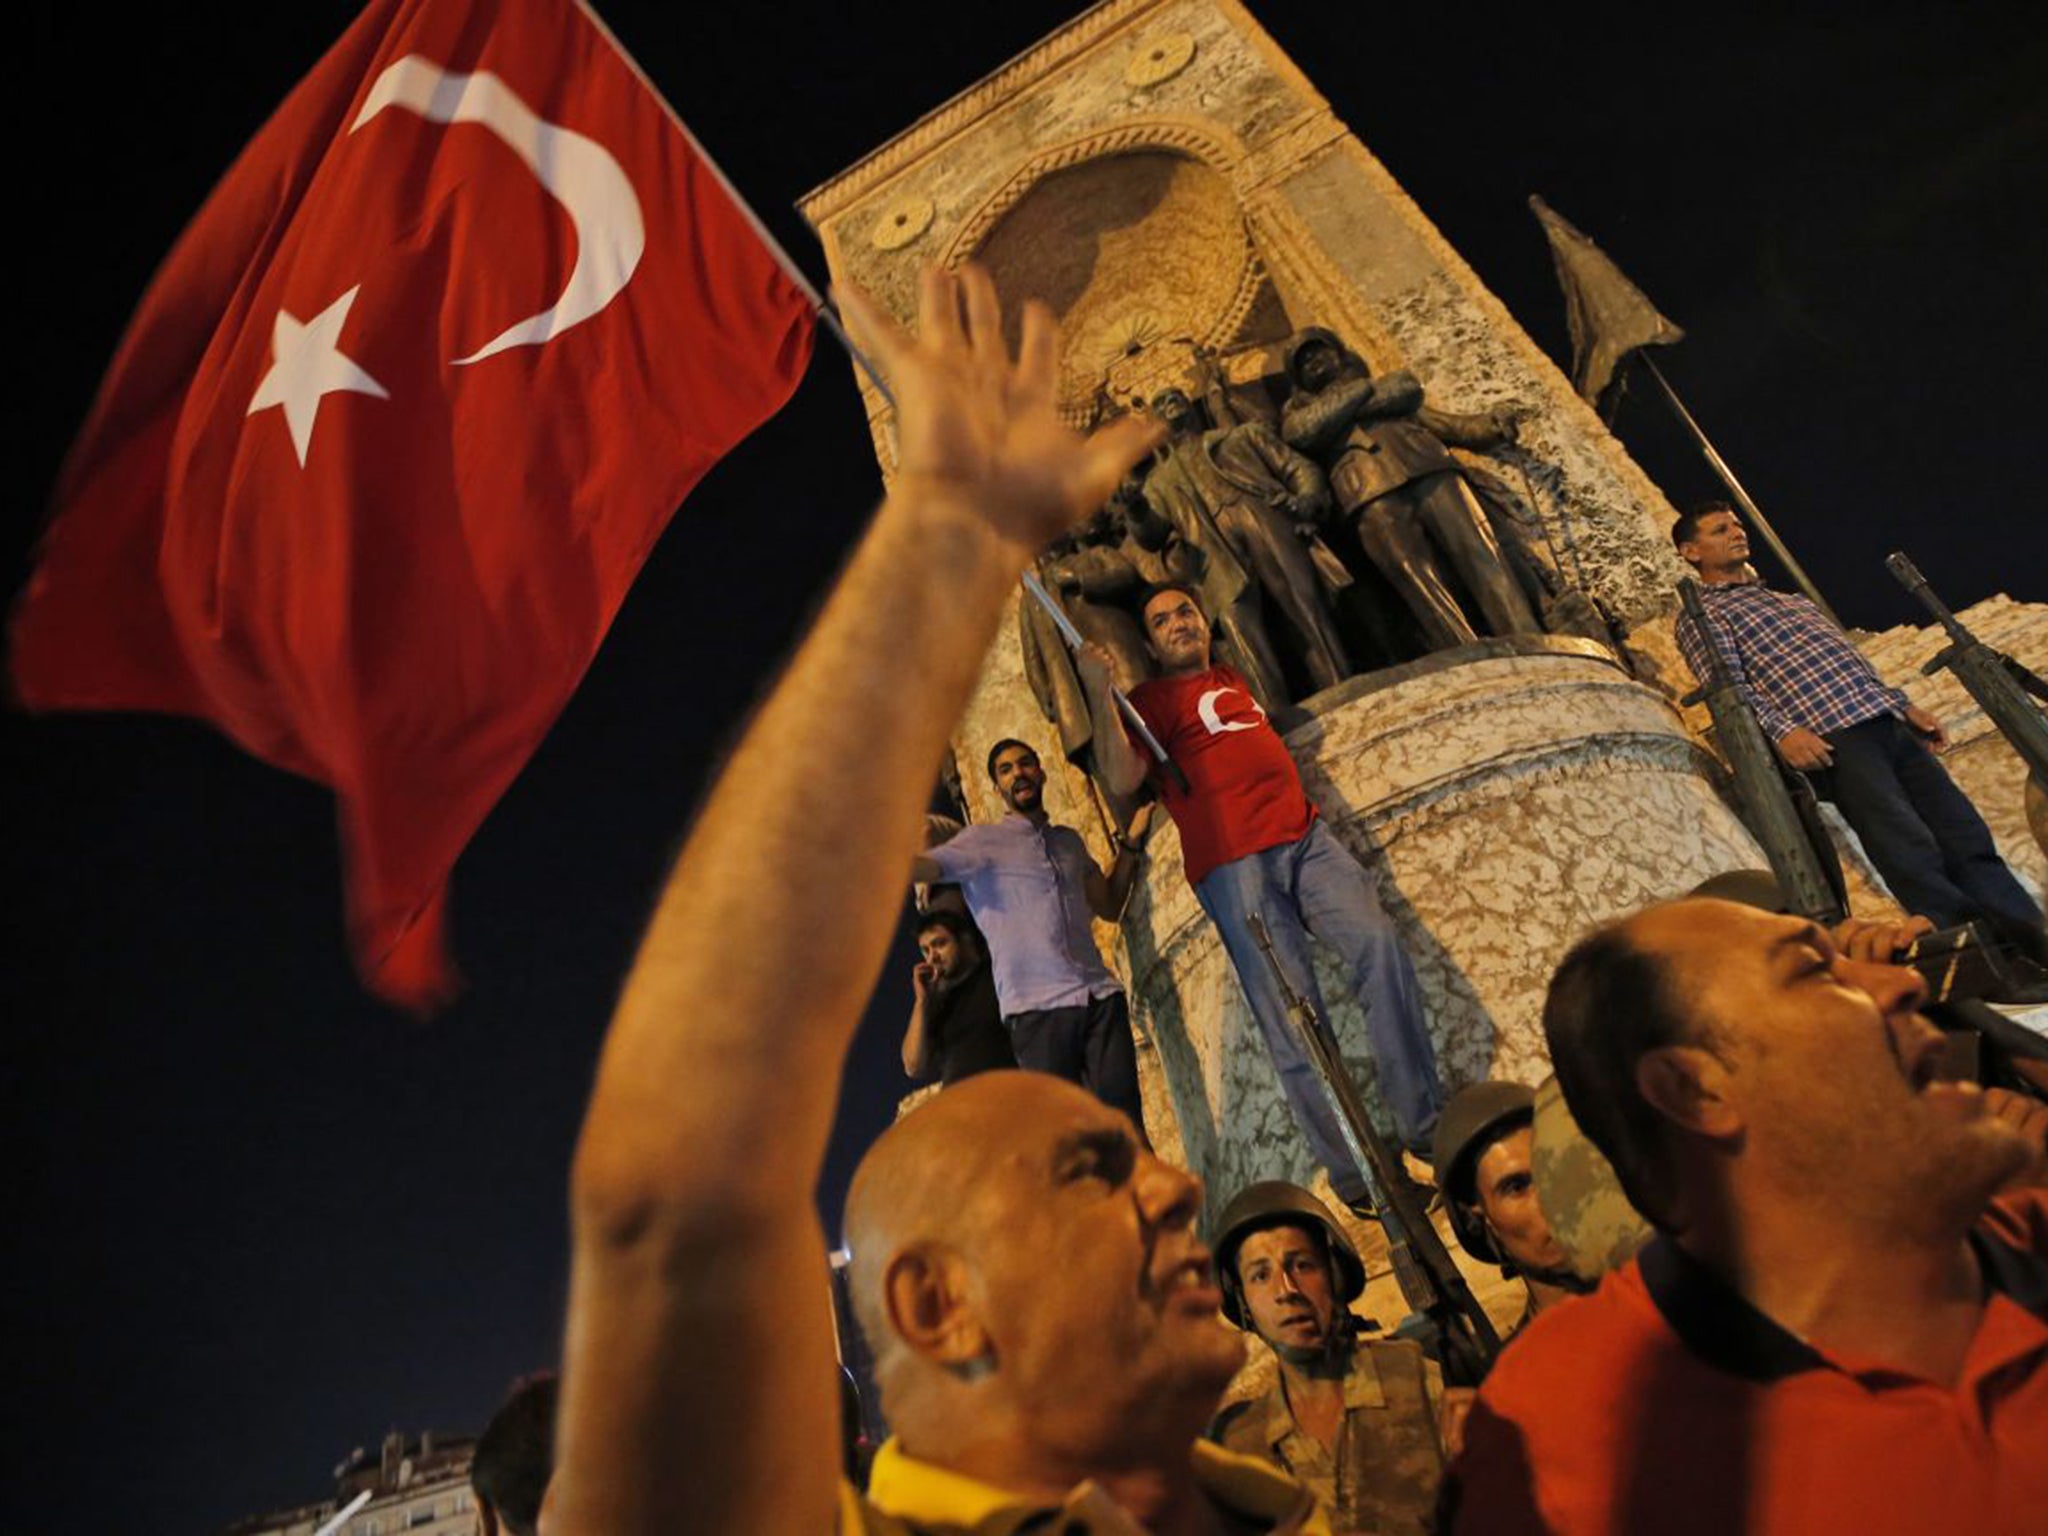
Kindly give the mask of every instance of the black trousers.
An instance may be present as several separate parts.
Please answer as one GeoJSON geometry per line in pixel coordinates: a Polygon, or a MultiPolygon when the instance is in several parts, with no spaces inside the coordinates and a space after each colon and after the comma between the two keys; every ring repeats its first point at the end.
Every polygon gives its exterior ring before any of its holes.
{"type": "Polygon", "coordinates": [[[1122,991],[1080,1005],[1033,1011],[1005,1016],[1018,1064],[1025,1069],[1045,1072],[1080,1085],[1107,1104],[1126,1114],[1147,1146],[1127,1001],[1122,991]]]}
{"type": "Polygon", "coordinates": [[[1925,915],[1944,928],[1987,913],[2018,923],[2039,926],[2042,913],[1999,856],[1985,822],[1924,742],[1898,717],[1886,714],[1825,735],[1835,757],[1832,767],[1813,776],[1817,792],[1837,805],[1894,895],[1909,913],[1925,915]]]}

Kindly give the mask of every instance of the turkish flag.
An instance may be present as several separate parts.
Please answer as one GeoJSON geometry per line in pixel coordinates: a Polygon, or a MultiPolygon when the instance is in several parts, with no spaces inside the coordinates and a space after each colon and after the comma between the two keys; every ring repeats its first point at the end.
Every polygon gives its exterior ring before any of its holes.
{"type": "Polygon", "coordinates": [[[332,786],[338,797],[353,948],[372,989],[407,1006],[431,1007],[453,984],[442,935],[445,884],[458,854],[569,699],[656,538],[704,471],[787,400],[808,361],[813,313],[665,105],[593,15],[569,0],[375,0],[231,167],[145,293],[61,479],[39,563],[14,617],[12,665],[19,696],[32,708],[155,710],[207,718],[257,757],[332,786]]]}

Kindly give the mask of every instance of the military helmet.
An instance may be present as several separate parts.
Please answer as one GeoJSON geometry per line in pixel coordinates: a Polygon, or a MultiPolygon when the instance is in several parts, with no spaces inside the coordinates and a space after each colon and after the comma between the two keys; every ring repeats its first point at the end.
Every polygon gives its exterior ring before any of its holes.
{"type": "Polygon", "coordinates": [[[1532,1169],[1539,1203],[1574,1272],[1591,1283],[1627,1261],[1652,1236],[1653,1228],[1629,1201],[1610,1162],[1577,1125],[1554,1075],[1536,1089],[1532,1154],[1532,1169]]]}
{"type": "Polygon", "coordinates": [[[1298,388],[1302,387],[1300,368],[1300,356],[1313,345],[1324,345],[1335,351],[1340,359],[1358,363],[1358,359],[1333,332],[1323,327],[1311,325],[1300,330],[1285,345],[1282,361],[1289,383],[1298,388]]]}
{"type": "Polygon", "coordinates": [[[1503,1081],[1488,1081],[1469,1085],[1455,1094],[1440,1114],[1432,1150],[1432,1162],[1437,1186],[1444,1196],[1450,1222],[1461,1246],[1473,1257],[1508,1269],[1510,1263],[1477,1211],[1476,1164],[1485,1147],[1499,1135],[1534,1118],[1535,1094],[1524,1085],[1503,1081]]]}
{"type": "Polygon", "coordinates": [[[1213,1245],[1225,1316],[1240,1329],[1249,1329],[1237,1278],[1236,1255],[1243,1241],[1258,1231],[1281,1225],[1311,1224],[1323,1232],[1335,1275],[1336,1301],[1344,1309],[1365,1290],[1365,1268],[1354,1244],[1310,1191],[1287,1181],[1264,1181],[1245,1187],[1228,1203],[1216,1225],[1213,1245]]]}
{"type": "Polygon", "coordinates": [[[1727,901],[1773,913],[1789,913],[1792,909],[1782,887],[1770,871],[1756,869],[1741,869],[1718,874],[1700,883],[1685,894],[1690,898],[1709,898],[1727,901]]]}

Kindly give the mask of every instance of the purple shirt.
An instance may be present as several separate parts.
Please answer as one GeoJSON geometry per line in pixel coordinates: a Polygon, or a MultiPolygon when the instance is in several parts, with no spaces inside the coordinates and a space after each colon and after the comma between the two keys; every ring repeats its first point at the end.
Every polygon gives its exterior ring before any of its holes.
{"type": "MultiPolygon", "coordinates": [[[[1806,597],[1772,591],[1758,582],[1703,585],[1700,593],[1712,644],[1729,665],[1740,692],[1752,706],[1767,737],[1775,743],[1797,727],[1822,735],[1889,713],[1902,715],[1910,702],[1902,692],[1885,684],[1847,636],[1806,597]]],[[[1680,647],[1697,678],[1704,684],[1709,676],[1707,640],[1682,612],[1675,628],[1680,647]]]]}
{"type": "Polygon", "coordinates": [[[1049,824],[1043,828],[1013,813],[997,823],[971,825],[949,840],[925,851],[945,881],[958,884],[987,943],[998,999],[1004,1016],[1077,1005],[1122,991],[1119,983],[1104,966],[1094,940],[1085,883],[1093,862],[1080,836],[1070,828],[1049,824]]]}

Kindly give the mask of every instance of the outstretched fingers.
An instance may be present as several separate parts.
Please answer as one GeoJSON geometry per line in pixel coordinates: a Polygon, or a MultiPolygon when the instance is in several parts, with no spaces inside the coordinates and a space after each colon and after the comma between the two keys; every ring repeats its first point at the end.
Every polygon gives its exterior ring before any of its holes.
{"type": "Polygon", "coordinates": [[[1032,299],[1025,304],[1022,317],[1019,355],[1012,385],[1012,399],[1021,407],[1046,406],[1052,404],[1056,387],[1059,345],[1058,328],[1050,307],[1040,299],[1032,299]]]}
{"type": "Polygon", "coordinates": [[[972,357],[984,381],[1005,381],[1009,370],[999,299],[992,279],[984,267],[970,263],[959,270],[958,283],[964,302],[967,339],[972,357]]]}
{"type": "Polygon", "coordinates": [[[1126,415],[1102,427],[1088,437],[1082,447],[1080,482],[1075,488],[1075,503],[1089,513],[1106,502],[1132,467],[1161,444],[1166,434],[1163,425],[1154,418],[1126,415]]]}
{"type": "Polygon", "coordinates": [[[955,274],[934,262],[924,267],[920,273],[918,333],[919,341],[936,352],[949,353],[965,349],[966,343],[962,325],[959,282],[955,274]]]}
{"type": "Polygon", "coordinates": [[[855,345],[878,362],[885,372],[892,376],[897,373],[899,360],[912,344],[911,340],[894,319],[881,310],[863,290],[851,285],[834,285],[831,296],[855,345]]]}

